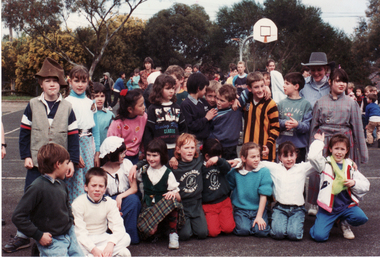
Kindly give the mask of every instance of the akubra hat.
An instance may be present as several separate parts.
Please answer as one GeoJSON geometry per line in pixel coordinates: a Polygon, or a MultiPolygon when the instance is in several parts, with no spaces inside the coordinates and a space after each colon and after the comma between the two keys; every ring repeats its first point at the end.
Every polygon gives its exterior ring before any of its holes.
{"type": "Polygon", "coordinates": [[[327,65],[331,67],[332,69],[335,65],[335,63],[334,61],[329,63],[327,60],[327,57],[325,53],[323,52],[312,52],[309,59],[309,63],[301,63],[301,65],[306,66],[322,66],[327,65]]]}
{"type": "Polygon", "coordinates": [[[60,85],[65,86],[67,86],[67,83],[64,78],[64,71],[62,67],[54,60],[48,57],[44,60],[44,61],[40,71],[38,73],[37,72],[35,76],[44,77],[57,77],[60,85]]]}

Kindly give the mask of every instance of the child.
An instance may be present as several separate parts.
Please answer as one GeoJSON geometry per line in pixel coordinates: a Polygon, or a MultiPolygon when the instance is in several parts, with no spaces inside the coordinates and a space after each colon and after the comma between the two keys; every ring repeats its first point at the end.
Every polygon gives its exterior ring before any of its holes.
{"type": "Polygon", "coordinates": [[[138,225],[142,238],[146,239],[148,237],[154,234],[157,230],[159,223],[168,217],[169,223],[169,249],[178,249],[179,247],[177,227],[184,225],[184,213],[178,186],[179,185],[173,173],[165,165],[168,161],[167,147],[164,141],[160,138],[156,138],[148,144],[146,151],[146,159],[149,165],[143,166],[141,174],[144,187],[143,209],[138,218],[138,225]]]}
{"type": "Polygon", "coordinates": [[[372,144],[374,140],[372,133],[376,127],[377,132],[377,136],[376,138],[378,142],[378,148],[380,148],[380,108],[375,102],[377,99],[377,95],[372,93],[367,96],[367,98],[368,104],[365,111],[365,124],[367,124],[365,128],[367,133],[367,140],[368,144],[372,144]]]}
{"type": "Polygon", "coordinates": [[[348,82],[347,86],[346,95],[350,95],[351,92],[354,92],[355,88],[355,87],[354,83],[350,82],[348,82]]]}
{"type": "Polygon", "coordinates": [[[85,256],[105,257],[118,256],[132,256],[127,248],[131,240],[129,236],[126,232],[115,200],[110,197],[104,195],[106,191],[107,183],[107,173],[101,168],[93,167],[86,174],[85,190],[86,194],[81,195],[73,202],[72,206],[74,217],[76,236],[85,256]],[[107,233],[107,227],[111,230],[112,234],[107,233]]]}
{"type": "Polygon", "coordinates": [[[94,166],[100,166],[99,156],[100,140],[98,127],[95,122],[94,114],[97,110],[92,110],[93,101],[87,97],[86,98],[85,91],[89,84],[89,71],[83,66],[76,65],[70,72],[70,77],[69,82],[73,89],[67,93],[70,95],[66,97],[67,101],[71,103],[78,123],[79,135],[80,157],[80,161],[73,177],[67,179],[66,182],[68,186],[70,203],[72,203],[75,198],[84,193],[85,174],[87,170],[94,166]]]}
{"type": "Polygon", "coordinates": [[[206,87],[206,91],[205,98],[208,104],[208,109],[210,110],[214,108],[216,108],[217,104],[216,103],[216,96],[219,89],[222,86],[220,82],[214,80],[210,80],[212,81],[209,81],[209,86],[206,87]]]}
{"type": "Polygon", "coordinates": [[[184,71],[180,66],[176,65],[172,65],[168,67],[165,72],[165,75],[168,75],[174,78],[176,82],[175,85],[175,94],[177,94],[181,89],[183,85],[184,79],[184,71]]]}
{"type": "Polygon", "coordinates": [[[40,256],[47,256],[51,257],[58,256],[78,256],[82,258],[83,254],[78,244],[74,230],[73,223],[73,216],[69,204],[67,187],[63,181],[70,167],[70,156],[64,147],[54,143],[50,143],[41,147],[37,156],[39,168],[41,174],[26,190],[15,210],[12,217],[12,221],[19,230],[28,237],[32,237],[36,240],[40,256]]]}
{"type": "Polygon", "coordinates": [[[139,159],[139,153],[142,142],[144,131],[146,124],[147,119],[147,115],[145,112],[144,99],[141,90],[137,90],[127,91],[125,90],[121,92],[120,107],[118,111],[118,114],[114,120],[111,124],[108,130],[107,136],[117,136],[123,138],[127,151],[125,157],[130,160],[132,164],[136,164],[139,159]]]}
{"type": "MultiPolygon", "coordinates": [[[[321,168],[315,167],[320,173],[321,178],[320,183],[320,188],[318,196],[318,204],[320,208],[317,213],[315,223],[310,230],[310,234],[313,239],[318,242],[322,241],[326,241],[329,237],[330,232],[336,220],[341,219],[344,238],[351,239],[355,237],[351,230],[346,231],[345,229],[349,229],[349,225],[359,226],[367,222],[368,218],[358,206],[359,201],[369,190],[370,183],[367,178],[362,175],[359,171],[353,168],[353,162],[348,158],[351,146],[349,138],[342,134],[337,134],[330,138],[328,145],[327,158],[322,157],[322,152],[310,157],[311,163],[316,162],[325,161],[325,165],[321,168]]],[[[323,142],[324,134],[322,134],[321,141],[323,142]]]]}
{"type": "Polygon", "coordinates": [[[230,84],[232,85],[234,77],[237,75],[238,75],[237,65],[233,63],[232,62],[229,66],[230,69],[229,76],[226,81],[225,84],[230,84]]]}
{"type": "Polygon", "coordinates": [[[183,113],[189,133],[194,134],[199,142],[203,142],[206,138],[207,139],[210,133],[210,120],[216,116],[216,110],[214,109],[209,110],[208,108],[207,101],[203,97],[206,91],[206,86],[209,85],[209,82],[205,76],[201,73],[193,73],[189,78],[187,84],[188,92],[189,94],[187,99],[181,103],[181,112],[183,113]]]}
{"type": "MultiPolygon", "coordinates": [[[[305,207],[304,192],[304,185],[307,176],[315,170],[310,162],[305,162],[297,163],[298,150],[294,144],[288,140],[279,145],[278,150],[278,158],[281,163],[275,163],[266,161],[262,161],[261,164],[269,169],[274,184],[273,189],[273,195],[276,203],[273,209],[270,235],[276,239],[282,239],[286,237],[291,240],[301,240],[303,237],[303,229],[306,211],[305,207]]],[[[310,152],[317,153],[322,151],[324,145],[319,141],[314,141],[310,148],[310,152]]],[[[320,164],[316,164],[320,167],[324,166],[324,161],[320,164]]]]}
{"type": "Polygon", "coordinates": [[[187,132],[187,129],[184,116],[178,104],[176,104],[175,88],[176,82],[172,76],[166,75],[160,75],[156,79],[151,93],[149,97],[151,104],[148,109],[148,119],[144,134],[144,147],[147,147],[150,141],[157,137],[163,139],[167,146],[168,150],[169,158],[173,158],[174,154],[175,143],[178,136],[182,133],[187,132]]]}
{"type": "Polygon", "coordinates": [[[356,100],[359,106],[361,106],[364,96],[363,93],[363,88],[359,87],[357,88],[356,89],[356,100]]]}
{"type": "Polygon", "coordinates": [[[105,100],[104,107],[108,108],[107,107],[111,110],[112,110],[111,105],[112,103],[111,98],[111,94],[113,90],[114,82],[112,78],[110,77],[110,73],[108,72],[103,73],[104,77],[100,79],[100,83],[101,83],[104,85],[105,89],[105,100]]]}
{"type": "Polygon", "coordinates": [[[94,89],[94,98],[97,109],[97,111],[94,116],[95,121],[99,129],[100,145],[101,145],[107,136],[108,129],[114,116],[113,112],[110,111],[104,108],[105,98],[105,93],[106,89],[105,88],[101,83],[96,82],[95,81],[93,85],[94,89]]]}
{"type": "Polygon", "coordinates": [[[192,70],[192,65],[190,64],[186,64],[184,68],[184,71],[191,74],[193,69],[192,70]]]}
{"type": "Polygon", "coordinates": [[[122,215],[125,229],[131,238],[131,244],[139,244],[139,239],[137,227],[137,218],[141,209],[140,197],[136,194],[138,190],[136,178],[129,181],[128,177],[130,169],[133,165],[130,160],[124,159],[126,150],[124,139],[116,136],[108,136],[101,146],[100,151],[100,157],[105,163],[102,167],[107,173],[107,185],[106,192],[111,198],[115,200],[118,208],[122,215]]]}
{"type": "Polygon", "coordinates": [[[139,68],[136,68],[132,74],[131,74],[130,78],[127,83],[128,90],[139,89],[140,89],[140,85],[139,87],[138,83],[140,80],[139,72],[140,72],[139,68]]]}
{"type": "Polygon", "coordinates": [[[230,192],[229,184],[226,178],[227,173],[230,171],[231,167],[229,163],[221,157],[223,151],[221,143],[215,139],[207,139],[203,145],[202,152],[204,159],[204,166],[202,166],[203,187],[202,196],[202,207],[205,214],[209,235],[211,237],[216,237],[222,232],[227,233],[231,233],[235,227],[231,199],[229,198],[230,192]]]}
{"type": "Polygon", "coordinates": [[[214,138],[219,140],[223,147],[223,153],[222,157],[227,160],[238,158],[236,148],[237,147],[240,134],[240,130],[242,127],[242,115],[241,108],[237,111],[233,111],[231,107],[234,102],[236,98],[236,89],[231,85],[225,83],[217,92],[217,109],[218,111],[217,116],[212,119],[211,126],[211,132],[209,138],[214,138]]]}
{"type": "Polygon", "coordinates": [[[264,78],[264,82],[265,86],[266,86],[270,87],[271,83],[270,73],[268,72],[262,72],[262,74],[264,78]]]}
{"type": "Polygon", "coordinates": [[[306,149],[309,145],[309,138],[310,124],[312,117],[312,109],[310,103],[299,95],[299,91],[303,89],[305,82],[304,78],[301,73],[296,72],[290,73],[285,76],[284,91],[288,98],[280,101],[278,105],[280,128],[280,134],[277,140],[277,144],[280,144],[286,141],[291,141],[296,147],[298,149],[297,162],[305,161],[306,153],[306,149]]]}
{"type": "Polygon", "coordinates": [[[279,135],[280,130],[278,116],[279,118],[278,110],[275,102],[271,99],[265,99],[264,94],[264,90],[265,86],[262,74],[258,72],[248,74],[247,79],[247,90],[244,91],[239,99],[241,105],[245,111],[244,114],[244,143],[249,142],[254,142],[262,146],[266,145],[270,153],[262,152],[262,159],[265,160],[274,161],[276,157],[276,140],[279,135]]]}
{"type": "MultiPolygon", "coordinates": [[[[72,177],[74,172],[74,164],[79,164],[79,146],[78,127],[74,112],[70,103],[65,100],[59,92],[60,86],[65,87],[67,85],[62,67],[54,60],[46,57],[40,71],[36,75],[43,92],[40,96],[30,100],[24,112],[21,122],[19,140],[20,159],[24,159],[24,167],[27,168],[24,191],[37,178],[41,175],[38,170],[37,153],[41,146],[48,143],[53,142],[65,147],[68,151],[70,155],[70,168],[67,177],[72,177]]],[[[18,231],[15,237],[2,248],[6,252],[13,252],[30,246],[30,241],[28,237],[18,231]]]]}
{"type": "Polygon", "coordinates": [[[247,75],[245,72],[245,62],[241,61],[239,61],[237,66],[238,74],[233,79],[233,83],[232,81],[233,86],[237,88],[237,95],[240,96],[240,95],[247,87],[247,75]]]}
{"type": "Polygon", "coordinates": [[[272,181],[269,170],[260,164],[260,148],[258,144],[251,142],[243,144],[240,152],[240,156],[244,167],[232,169],[226,176],[232,191],[231,200],[234,207],[234,218],[236,225],[233,233],[240,236],[252,235],[260,237],[264,237],[268,235],[270,230],[266,208],[267,196],[272,195],[272,181]]]}
{"type": "Polygon", "coordinates": [[[199,155],[196,149],[197,141],[194,135],[184,133],[178,137],[175,150],[175,157],[178,161],[178,168],[172,170],[179,185],[181,199],[184,209],[186,221],[183,227],[178,232],[180,240],[188,240],[192,235],[196,235],[200,239],[206,238],[208,234],[207,223],[202,207],[202,195],[203,185],[201,167],[202,169],[203,159],[199,155]]]}

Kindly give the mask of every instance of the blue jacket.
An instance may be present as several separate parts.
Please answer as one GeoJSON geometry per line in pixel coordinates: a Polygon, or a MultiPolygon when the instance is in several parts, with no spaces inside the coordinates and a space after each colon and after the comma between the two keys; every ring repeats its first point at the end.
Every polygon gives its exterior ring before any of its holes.
{"type": "Polygon", "coordinates": [[[368,124],[369,120],[370,117],[375,116],[380,116],[380,107],[375,103],[371,103],[367,105],[365,111],[365,124],[368,124]]]}
{"type": "Polygon", "coordinates": [[[124,80],[122,78],[118,78],[115,83],[114,86],[114,91],[119,92],[124,89],[125,89],[124,80]]]}
{"type": "Polygon", "coordinates": [[[321,97],[329,94],[330,92],[330,87],[328,81],[328,79],[321,87],[317,87],[315,83],[313,78],[310,75],[310,77],[306,79],[306,82],[304,88],[300,90],[300,96],[304,98],[310,102],[312,109],[314,106],[315,102],[321,98],[321,97]]]}

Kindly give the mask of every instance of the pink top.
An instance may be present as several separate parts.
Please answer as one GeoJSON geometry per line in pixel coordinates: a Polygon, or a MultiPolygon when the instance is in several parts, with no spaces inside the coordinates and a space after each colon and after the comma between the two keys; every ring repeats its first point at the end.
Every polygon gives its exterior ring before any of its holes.
{"type": "Polygon", "coordinates": [[[132,119],[123,119],[113,120],[108,130],[107,136],[117,136],[123,138],[127,149],[126,156],[134,156],[139,153],[140,147],[142,140],[147,119],[147,115],[145,112],[143,116],[138,116],[132,119]]]}

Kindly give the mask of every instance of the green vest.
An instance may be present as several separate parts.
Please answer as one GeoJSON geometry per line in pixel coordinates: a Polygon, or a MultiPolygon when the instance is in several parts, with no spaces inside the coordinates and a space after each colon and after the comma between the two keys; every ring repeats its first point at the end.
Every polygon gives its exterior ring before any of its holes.
{"type": "Polygon", "coordinates": [[[168,177],[171,170],[167,168],[164,174],[160,180],[156,185],[153,185],[149,179],[147,172],[143,173],[142,174],[142,179],[144,187],[144,195],[143,202],[147,204],[147,206],[151,206],[156,203],[163,198],[163,194],[164,194],[168,191],[167,188],[168,177]],[[153,197],[154,199],[154,203],[152,203],[153,197]]]}

